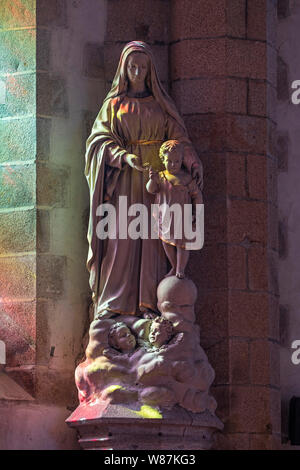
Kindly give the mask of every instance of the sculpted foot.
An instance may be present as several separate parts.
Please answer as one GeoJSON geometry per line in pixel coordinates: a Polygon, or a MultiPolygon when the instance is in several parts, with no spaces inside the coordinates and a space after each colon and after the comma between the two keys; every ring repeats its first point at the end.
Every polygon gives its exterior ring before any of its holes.
{"type": "Polygon", "coordinates": [[[176,277],[180,279],[184,279],[185,277],[185,276],[184,272],[176,272],[176,277]]]}

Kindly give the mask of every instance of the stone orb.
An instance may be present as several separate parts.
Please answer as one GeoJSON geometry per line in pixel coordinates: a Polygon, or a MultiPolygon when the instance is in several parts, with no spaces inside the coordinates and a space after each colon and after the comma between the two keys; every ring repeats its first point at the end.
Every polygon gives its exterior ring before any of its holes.
{"type": "Polygon", "coordinates": [[[197,289],[195,285],[191,280],[186,278],[180,279],[175,276],[170,276],[163,279],[160,283],[158,287],[157,292],[158,306],[164,302],[169,302],[175,305],[182,306],[188,305],[192,306],[195,304],[197,297],[197,289]]]}

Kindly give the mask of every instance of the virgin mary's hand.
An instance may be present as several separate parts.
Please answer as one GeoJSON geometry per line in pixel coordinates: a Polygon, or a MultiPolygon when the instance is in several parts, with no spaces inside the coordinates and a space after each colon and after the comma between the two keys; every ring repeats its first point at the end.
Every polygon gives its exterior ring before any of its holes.
{"type": "Polygon", "coordinates": [[[200,166],[197,165],[192,167],[192,178],[195,179],[197,184],[200,184],[202,175],[200,166]]]}
{"type": "Polygon", "coordinates": [[[133,168],[138,170],[139,171],[143,171],[145,170],[142,165],[142,161],[141,158],[133,154],[127,154],[125,157],[125,162],[133,168]]]}

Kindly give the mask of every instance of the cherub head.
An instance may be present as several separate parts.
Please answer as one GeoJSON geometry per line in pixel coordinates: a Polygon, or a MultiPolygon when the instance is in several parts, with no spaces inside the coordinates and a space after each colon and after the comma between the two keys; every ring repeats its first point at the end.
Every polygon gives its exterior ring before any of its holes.
{"type": "Polygon", "coordinates": [[[177,174],[180,170],[182,166],[183,158],[183,145],[179,141],[175,140],[169,140],[164,142],[160,148],[159,155],[162,162],[166,169],[170,174],[177,174]]]}
{"type": "Polygon", "coordinates": [[[121,352],[126,353],[131,352],[135,348],[136,344],[136,340],[134,336],[129,329],[125,323],[121,322],[117,322],[110,328],[108,337],[108,341],[111,347],[115,348],[121,352]]]}
{"type": "Polygon", "coordinates": [[[163,344],[167,343],[172,336],[173,332],[173,328],[172,323],[168,320],[162,317],[158,317],[152,320],[149,333],[149,337],[148,337],[150,344],[158,348],[160,348],[163,344]]]}

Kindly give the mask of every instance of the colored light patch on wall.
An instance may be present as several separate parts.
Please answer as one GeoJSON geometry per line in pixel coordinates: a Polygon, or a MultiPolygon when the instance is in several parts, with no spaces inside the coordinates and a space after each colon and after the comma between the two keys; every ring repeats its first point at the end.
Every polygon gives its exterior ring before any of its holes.
{"type": "Polygon", "coordinates": [[[9,254],[30,252],[34,252],[36,248],[36,212],[35,208],[30,210],[24,210],[4,212],[0,212],[0,255],[9,254]]]}
{"type": "Polygon", "coordinates": [[[31,30],[3,31],[0,30],[0,72],[3,74],[33,70],[36,68],[36,29],[31,30]]]}
{"type": "Polygon", "coordinates": [[[1,0],[0,25],[0,29],[36,26],[36,17],[35,13],[36,9],[36,0],[1,0]]]}
{"type": "Polygon", "coordinates": [[[36,176],[36,170],[35,165],[16,165],[12,166],[8,164],[6,165],[0,166],[0,208],[13,208],[34,205],[36,200],[35,184],[36,176]]]}
{"type": "Polygon", "coordinates": [[[36,120],[33,116],[25,119],[14,119],[2,120],[0,123],[0,163],[26,160],[34,160],[36,153],[36,134],[37,136],[36,127],[36,120]]]}
{"type": "Polygon", "coordinates": [[[25,255],[18,257],[0,257],[0,297],[5,299],[12,298],[22,300],[31,300],[35,298],[36,294],[36,263],[34,255],[25,255]]]}
{"type": "Polygon", "coordinates": [[[27,115],[34,115],[36,111],[36,75],[33,71],[31,74],[17,75],[7,75],[0,78],[5,82],[6,90],[6,97],[5,104],[0,107],[0,118],[27,115]]]}
{"type": "Polygon", "coordinates": [[[7,352],[7,363],[11,366],[16,366],[35,363],[36,328],[35,321],[35,302],[16,302],[12,299],[8,298],[0,298],[0,338],[5,341],[7,352]]]}

